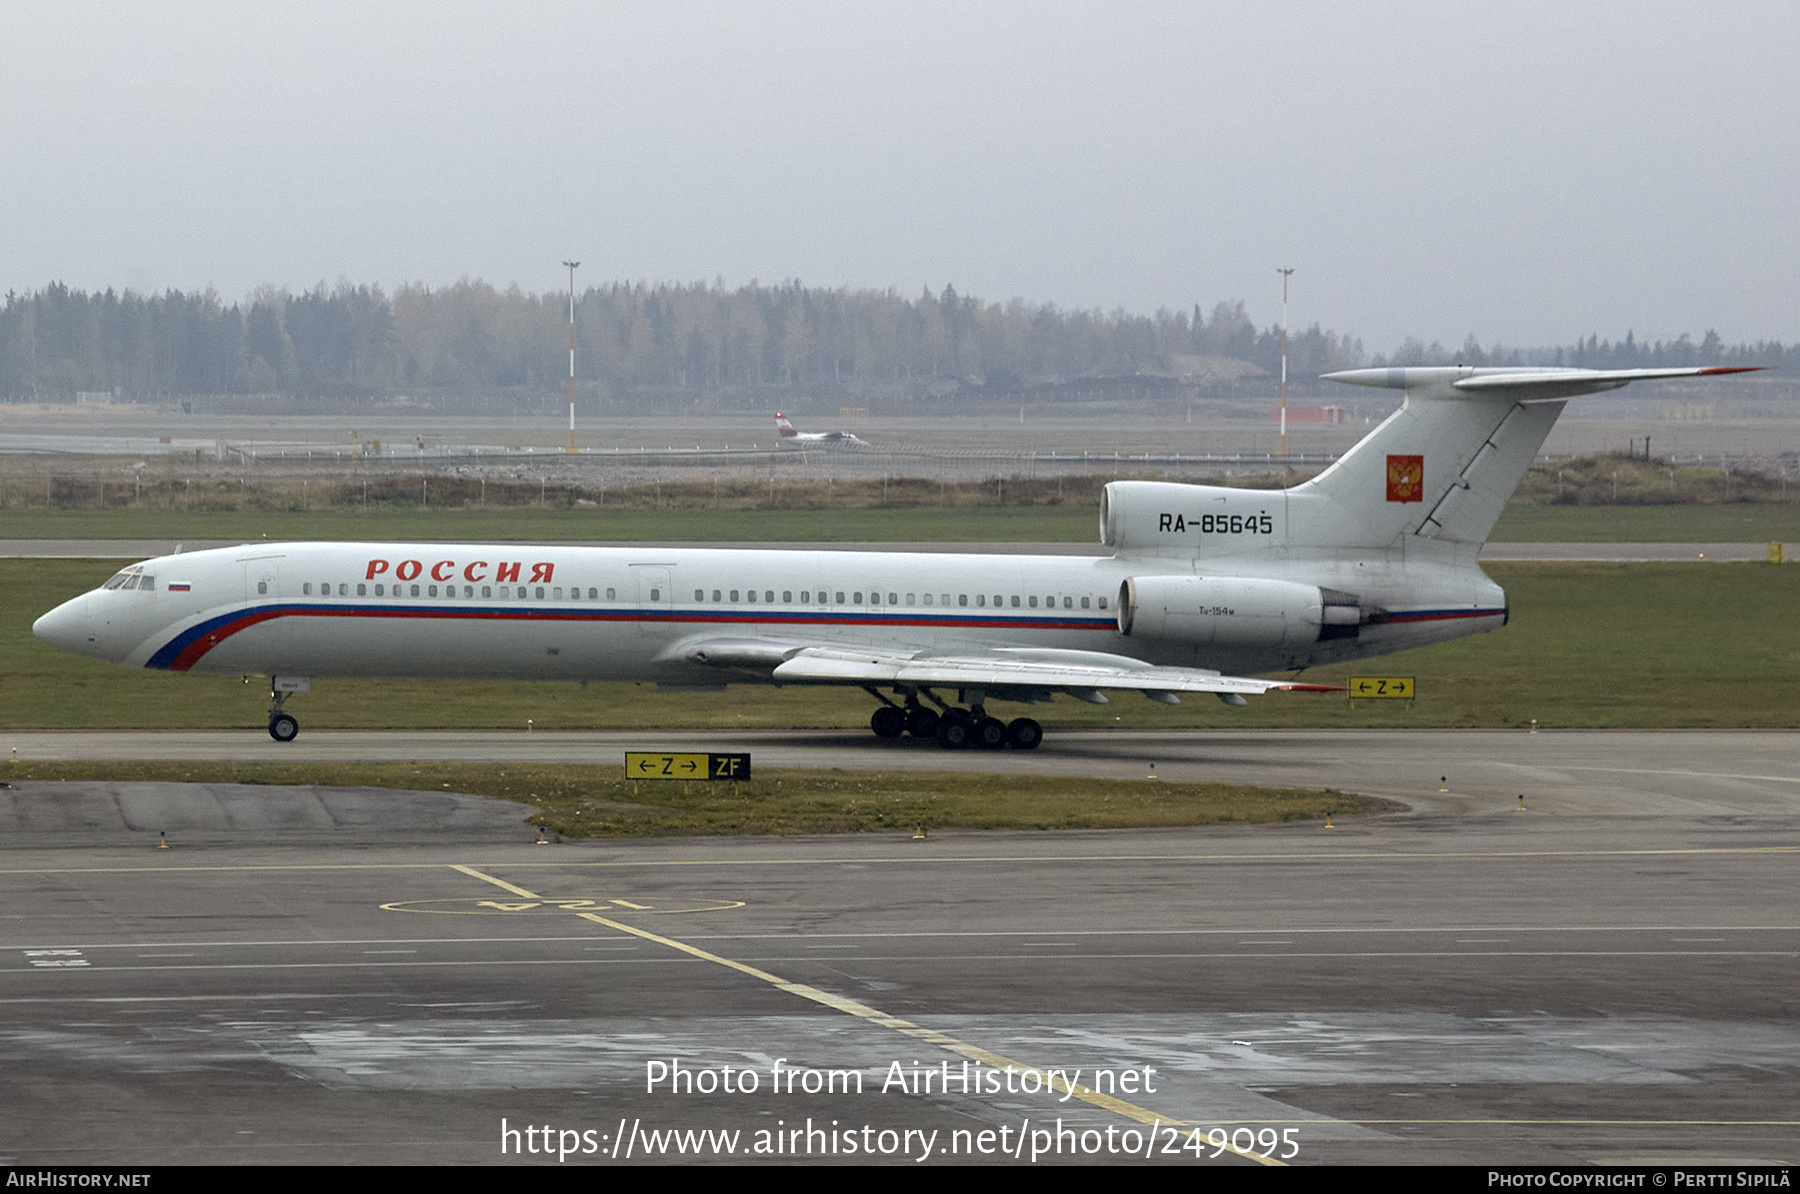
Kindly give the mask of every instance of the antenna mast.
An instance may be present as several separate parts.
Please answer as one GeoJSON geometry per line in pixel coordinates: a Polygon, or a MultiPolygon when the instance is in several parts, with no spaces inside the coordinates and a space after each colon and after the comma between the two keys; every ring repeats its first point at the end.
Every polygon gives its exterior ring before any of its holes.
{"type": "Polygon", "coordinates": [[[1285,459],[1287,455],[1287,350],[1288,328],[1288,279],[1295,269],[1284,267],[1278,267],[1278,271],[1283,277],[1281,364],[1280,429],[1280,450],[1285,459]]]}
{"type": "Polygon", "coordinates": [[[578,261],[565,260],[563,264],[569,269],[569,442],[566,452],[574,455],[577,451],[575,440],[575,319],[574,270],[580,265],[578,261]]]}

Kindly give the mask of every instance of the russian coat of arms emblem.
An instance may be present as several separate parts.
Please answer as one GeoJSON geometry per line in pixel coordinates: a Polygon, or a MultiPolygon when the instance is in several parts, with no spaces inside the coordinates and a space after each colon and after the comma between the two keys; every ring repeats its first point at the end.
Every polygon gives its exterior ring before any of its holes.
{"type": "Polygon", "coordinates": [[[1387,455],[1387,475],[1386,500],[1390,502],[1417,502],[1422,500],[1422,455],[1387,455]]]}

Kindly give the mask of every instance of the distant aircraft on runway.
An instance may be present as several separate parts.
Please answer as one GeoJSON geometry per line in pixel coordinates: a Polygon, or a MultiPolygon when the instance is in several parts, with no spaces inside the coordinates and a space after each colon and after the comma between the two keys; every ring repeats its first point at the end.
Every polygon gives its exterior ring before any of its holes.
{"type": "Polygon", "coordinates": [[[775,417],[778,436],[782,442],[803,443],[814,443],[831,446],[868,447],[868,443],[851,433],[838,431],[813,433],[804,433],[797,431],[791,422],[780,412],[776,412],[775,417]]]}
{"type": "Polygon", "coordinates": [[[1635,380],[1744,372],[1737,368],[1608,371],[1453,367],[1364,369],[1327,375],[1333,381],[1404,391],[1401,407],[1319,476],[1280,492],[1148,481],[1115,481],[1104,489],[1099,524],[1111,557],[438,544],[262,543],[158,558],[129,568],[36,620],[37,637],[75,653],[136,667],[271,678],[270,736],[288,742],[299,729],[283,702],[319,677],[626,680],[697,691],[734,683],[862,688],[878,701],[870,726],[879,737],[934,736],[943,747],[1036,748],[1043,733],[1035,719],[991,717],[987,702],[1047,703],[1057,693],[1100,704],[1116,690],[1176,704],[1181,693],[1213,693],[1231,705],[1271,689],[1319,689],[1290,680],[1249,678],[1390,653],[1504,626],[1507,595],[1476,566],[1479,549],[1569,397],[1614,389],[1635,380]]]}

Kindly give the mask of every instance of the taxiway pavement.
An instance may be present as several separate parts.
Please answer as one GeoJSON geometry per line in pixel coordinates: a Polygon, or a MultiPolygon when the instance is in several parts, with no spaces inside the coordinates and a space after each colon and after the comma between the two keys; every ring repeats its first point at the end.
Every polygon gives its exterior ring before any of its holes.
{"type": "MultiPolygon", "coordinates": [[[[151,740],[165,757],[602,758],[615,762],[625,743],[746,744],[760,763],[874,767],[1000,765],[1114,775],[1157,760],[1159,779],[1245,777],[1397,795],[1415,811],[1348,822],[1149,832],[648,840],[530,845],[522,810],[443,793],[364,794],[337,804],[317,792],[196,792],[214,821],[160,851],[147,824],[132,838],[83,841],[54,816],[72,789],[12,788],[0,854],[0,1066],[8,1092],[0,1161],[16,1164],[478,1162],[560,1165],[773,1158],[916,1160],[1010,1163],[1129,1160],[1195,1163],[1210,1128],[1293,1163],[1738,1164],[1791,1160],[1800,1120],[1800,735],[1767,733],[1559,734],[1386,733],[1062,734],[1035,755],[951,756],[839,735],[307,735],[285,748],[249,732],[230,735],[40,734],[23,738],[25,757],[140,757],[151,740]],[[1030,1087],[1054,1068],[1076,1086],[1030,1087]]],[[[179,806],[180,793],[125,792],[115,807],[179,806]]]]}
{"type": "Polygon", "coordinates": [[[559,762],[622,766],[625,751],[751,752],[756,766],[972,771],[1137,779],[1155,771],[1163,781],[1248,783],[1276,787],[1326,787],[1400,799],[1422,813],[1455,815],[1511,807],[1520,795],[1541,812],[1614,816],[1784,814],[1800,809],[1800,734],[1789,731],[1478,731],[1436,730],[1056,731],[1034,752],[946,752],[930,740],[878,740],[865,731],[522,731],[305,730],[292,743],[274,743],[262,729],[228,731],[4,731],[0,751],[15,750],[20,760],[126,760],[394,762],[398,761],[559,762]]]}

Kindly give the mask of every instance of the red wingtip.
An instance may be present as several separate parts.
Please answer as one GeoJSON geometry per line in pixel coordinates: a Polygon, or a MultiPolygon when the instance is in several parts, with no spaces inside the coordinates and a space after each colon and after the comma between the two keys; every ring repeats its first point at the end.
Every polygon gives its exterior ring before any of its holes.
{"type": "Polygon", "coordinates": [[[1708,367],[1700,370],[1700,375],[1715,375],[1757,371],[1764,371],[1769,367],[1708,367]]]}
{"type": "Polygon", "coordinates": [[[1279,686],[1281,690],[1307,692],[1334,692],[1345,691],[1344,687],[1336,686],[1302,683],[1292,683],[1279,686]]]}

